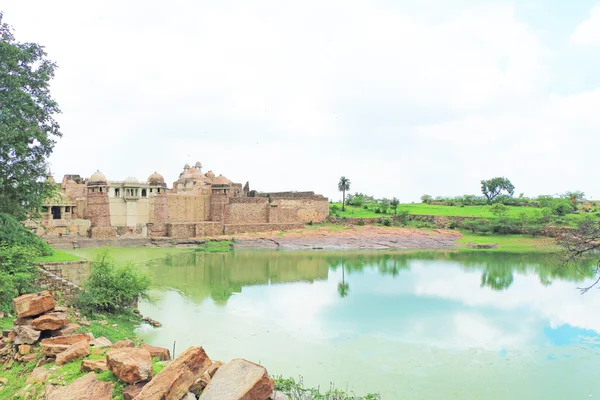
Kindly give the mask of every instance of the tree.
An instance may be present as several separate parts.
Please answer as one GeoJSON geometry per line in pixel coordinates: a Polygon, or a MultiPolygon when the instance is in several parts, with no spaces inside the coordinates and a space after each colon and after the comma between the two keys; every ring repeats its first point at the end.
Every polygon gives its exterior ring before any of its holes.
{"type": "Polygon", "coordinates": [[[481,180],[481,189],[483,194],[487,199],[488,203],[492,203],[494,199],[503,192],[512,197],[514,193],[514,185],[507,178],[501,177],[498,177],[487,180],[481,180]]]}
{"type": "MultiPolygon", "coordinates": [[[[576,263],[590,256],[598,257],[598,251],[600,248],[600,220],[592,220],[589,216],[585,221],[581,223],[577,229],[565,231],[557,239],[557,244],[564,250],[562,263],[564,268],[570,263],[576,263]]],[[[591,285],[577,288],[584,294],[600,282],[600,259],[593,268],[593,272],[596,274],[597,278],[591,285]]],[[[585,275],[585,270],[581,272],[585,275]]]]}
{"type": "Polygon", "coordinates": [[[346,191],[350,190],[350,184],[351,184],[349,179],[343,176],[339,179],[338,186],[338,190],[342,192],[343,194],[342,211],[345,211],[345,203],[346,191]]]}
{"type": "Polygon", "coordinates": [[[394,196],[390,203],[391,207],[394,211],[394,214],[398,213],[397,212],[397,208],[400,203],[399,199],[398,199],[395,197],[394,196]]]}
{"type": "Polygon", "coordinates": [[[37,211],[45,199],[51,195],[53,185],[43,180],[47,172],[46,158],[51,154],[55,143],[55,139],[61,136],[58,123],[54,119],[54,115],[60,112],[58,105],[49,94],[49,82],[53,78],[56,64],[47,59],[43,47],[35,43],[20,43],[14,38],[11,27],[2,21],[3,15],[0,11],[0,212],[10,213],[22,221],[31,213],[37,211]]]}
{"type": "Polygon", "coordinates": [[[495,215],[501,221],[505,219],[508,213],[509,208],[506,205],[498,203],[493,205],[492,205],[490,209],[491,213],[495,215]]]}

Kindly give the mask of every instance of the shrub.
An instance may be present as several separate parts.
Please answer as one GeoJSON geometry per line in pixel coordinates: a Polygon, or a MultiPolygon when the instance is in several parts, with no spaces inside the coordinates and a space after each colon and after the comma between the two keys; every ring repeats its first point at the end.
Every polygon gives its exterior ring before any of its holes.
{"type": "Polygon", "coordinates": [[[330,205],[330,215],[334,215],[339,216],[337,215],[341,210],[341,208],[336,204],[332,204],[334,205],[330,205]]]}
{"type": "Polygon", "coordinates": [[[12,308],[12,299],[20,295],[30,292],[35,291],[35,283],[37,276],[37,270],[35,260],[39,254],[35,247],[16,245],[9,246],[5,245],[0,245],[0,311],[10,312],[12,308]]]}
{"type": "Polygon", "coordinates": [[[432,196],[425,194],[420,197],[422,203],[429,204],[431,203],[433,199],[432,196]]]}
{"type": "Polygon", "coordinates": [[[392,224],[392,220],[390,218],[384,217],[380,219],[380,223],[385,226],[391,226],[392,224]]]}
{"type": "Polygon", "coordinates": [[[25,227],[22,223],[10,215],[4,213],[0,213],[0,245],[15,246],[15,245],[22,246],[33,249],[37,254],[39,256],[47,256],[52,254],[52,248],[31,231],[25,227]]]}
{"type": "Polygon", "coordinates": [[[491,231],[496,234],[500,234],[504,235],[515,234],[521,233],[521,229],[510,222],[503,221],[501,222],[497,222],[492,224],[491,227],[491,231]]]}
{"type": "Polygon", "coordinates": [[[148,299],[148,292],[150,285],[150,280],[148,276],[135,271],[134,266],[130,264],[123,266],[116,266],[113,260],[104,252],[94,263],[92,272],[86,284],[85,288],[79,295],[77,301],[78,306],[85,312],[93,313],[98,312],[118,313],[134,306],[140,297],[148,299]]]}
{"type": "Polygon", "coordinates": [[[404,226],[408,225],[409,221],[408,215],[409,217],[409,211],[407,210],[400,210],[397,215],[397,219],[399,220],[400,224],[404,226]]]}
{"type": "Polygon", "coordinates": [[[569,213],[573,211],[572,205],[567,201],[562,200],[564,201],[559,201],[555,202],[552,206],[552,210],[555,215],[560,216],[564,216],[569,213]]]}
{"type": "Polygon", "coordinates": [[[360,219],[357,223],[358,226],[364,226],[365,224],[364,220],[360,219]]]}
{"type": "Polygon", "coordinates": [[[451,220],[448,226],[449,229],[455,229],[457,228],[457,224],[455,220],[451,220]]]}

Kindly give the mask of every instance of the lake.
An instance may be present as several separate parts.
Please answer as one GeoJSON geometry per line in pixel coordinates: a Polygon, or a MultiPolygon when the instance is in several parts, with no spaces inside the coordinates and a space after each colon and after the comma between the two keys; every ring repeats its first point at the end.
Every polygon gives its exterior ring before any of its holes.
{"type": "MultiPolygon", "coordinates": [[[[590,265],[560,269],[552,255],[442,252],[399,253],[381,252],[320,252],[248,251],[213,254],[169,249],[118,249],[113,252],[118,260],[135,260],[153,278],[155,303],[140,303],[140,312],[164,324],[159,330],[144,326],[138,333],[147,343],[172,349],[175,341],[176,354],[193,345],[202,345],[213,360],[226,360],[241,357],[260,363],[272,374],[303,379],[305,385],[327,389],[330,385],[359,394],[378,391],[384,399],[586,399],[600,397],[600,383],[596,374],[600,367],[600,318],[596,314],[600,308],[600,292],[593,290],[583,296],[576,288],[594,280],[590,265]]],[[[99,250],[77,250],[76,254],[91,257],[99,250]]]]}

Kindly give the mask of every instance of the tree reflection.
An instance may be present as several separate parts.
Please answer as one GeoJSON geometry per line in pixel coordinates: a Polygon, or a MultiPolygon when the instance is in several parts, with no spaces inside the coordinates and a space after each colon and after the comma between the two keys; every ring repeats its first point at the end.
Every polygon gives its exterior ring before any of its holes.
{"type": "Polygon", "coordinates": [[[340,296],[340,297],[344,298],[348,296],[349,290],[349,284],[345,282],[345,268],[343,264],[342,267],[342,282],[338,283],[338,292],[340,296]]]}

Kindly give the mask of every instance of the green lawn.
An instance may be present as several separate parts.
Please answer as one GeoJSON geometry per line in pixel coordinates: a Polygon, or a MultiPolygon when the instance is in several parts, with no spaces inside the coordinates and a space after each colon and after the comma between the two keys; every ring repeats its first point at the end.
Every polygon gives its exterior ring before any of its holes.
{"type": "Polygon", "coordinates": [[[521,253],[543,253],[560,251],[552,239],[548,238],[524,236],[525,235],[478,235],[463,233],[465,235],[457,242],[461,244],[459,248],[460,252],[498,252],[521,253]],[[490,249],[477,249],[469,247],[467,243],[482,244],[495,244],[499,247],[490,249]]]}
{"type": "MultiPolygon", "coordinates": [[[[489,219],[497,218],[490,211],[491,206],[466,206],[462,207],[458,206],[431,205],[422,203],[399,204],[397,211],[405,210],[412,214],[443,216],[474,217],[479,217],[489,219]]],[[[371,209],[366,209],[356,206],[346,206],[344,212],[339,212],[339,217],[356,218],[377,218],[386,215],[393,215],[393,212],[386,214],[377,214],[371,209]]],[[[508,217],[513,218],[518,218],[523,214],[530,218],[540,212],[540,208],[508,206],[508,217]]],[[[595,214],[577,213],[579,214],[568,214],[565,218],[570,225],[574,225],[584,220],[586,216],[595,216],[595,214]]],[[[341,202],[329,204],[330,206],[334,204],[341,208],[341,202]]]]}
{"type": "Polygon", "coordinates": [[[59,250],[53,249],[53,255],[40,257],[35,261],[40,262],[55,262],[76,261],[81,260],[82,258],[72,254],[59,250]]]}

